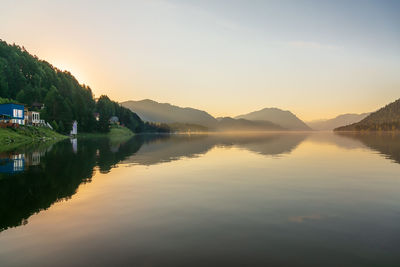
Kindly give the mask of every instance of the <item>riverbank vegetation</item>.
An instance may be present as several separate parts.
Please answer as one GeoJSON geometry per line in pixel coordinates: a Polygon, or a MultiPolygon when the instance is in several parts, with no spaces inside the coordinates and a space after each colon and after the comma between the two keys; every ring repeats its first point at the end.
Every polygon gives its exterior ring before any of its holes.
{"type": "Polygon", "coordinates": [[[117,125],[112,125],[109,131],[105,133],[98,132],[96,133],[79,133],[77,136],[77,137],[82,138],[88,138],[107,137],[113,138],[116,137],[130,137],[134,135],[134,132],[133,132],[129,129],[128,128],[117,125]]]}
{"type": "Polygon", "coordinates": [[[13,146],[18,146],[22,144],[35,142],[42,141],[59,140],[67,138],[67,136],[58,133],[48,128],[42,127],[26,126],[22,126],[17,128],[0,128],[0,144],[2,147],[1,151],[6,150],[12,149],[13,146]]]}

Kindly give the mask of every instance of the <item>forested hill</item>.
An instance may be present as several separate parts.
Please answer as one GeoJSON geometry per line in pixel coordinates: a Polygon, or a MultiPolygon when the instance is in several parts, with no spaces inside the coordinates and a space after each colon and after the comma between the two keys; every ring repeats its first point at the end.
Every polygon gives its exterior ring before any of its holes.
{"type": "Polygon", "coordinates": [[[347,126],[343,126],[335,129],[335,131],[385,131],[400,130],[400,98],[394,102],[389,104],[375,112],[371,114],[364,119],[357,123],[352,124],[347,126]]]}
{"type": "Polygon", "coordinates": [[[36,102],[43,103],[46,107],[41,111],[41,118],[49,122],[60,132],[65,133],[69,132],[73,120],[77,120],[80,131],[88,132],[101,131],[108,131],[108,121],[111,116],[118,116],[121,122],[135,132],[148,130],[152,131],[156,128],[152,125],[146,124],[134,113],[128,109],[121,107],[117,102],[111,101],[107,96],[102,96],[99,102],[96,102],[89,86],[80,84],[70,72],[60,70],[45,61],[41,60],[27,52],[24,47],[16,45],[10,45],[0,39],[0,97],[10,99],[29,106],[36,102]],[[94,114],[97,111],[100,115],[100,120],[96,121],[94,114]]]}
{"type": "Polygon", "coordinates": [[[201,125],[209,128],[213,128],[217,125],[217,120],[211,115],[204,111],[188,107],[184,108],[166,103],[159,103],[153,100],[145,99],[146,100],[134,101],[126,101],[121,103],[121,105],[134,111],[144,120],[147,121],[169,123],[187,123],[201,125]]]}

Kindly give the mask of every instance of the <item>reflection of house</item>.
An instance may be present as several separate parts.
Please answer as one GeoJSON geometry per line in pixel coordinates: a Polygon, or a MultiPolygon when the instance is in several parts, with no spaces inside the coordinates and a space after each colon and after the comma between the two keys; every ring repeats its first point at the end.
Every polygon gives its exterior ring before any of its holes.
{"type": "Polygon", "coordinates": [[[0,115],[3,119],[3,121],[6,120],[9,122],[17,124],[24,125],[24,106],[21,104],[7,103],[9,104],[0,104],[0,115]]]}
{"type": "Polygon", "coordinates": [[[40,165],[41,161],[41,157],[45,156],[45,151],[32,151],[34,152],[17,153],[4,153],[0,154],[0,173],[7,173],[11,174],[23,171],[29,169],[30,166],[36,166],[40,165]]]}
{"type": "Polygon", "coordinates": [[[14,173],[23,171],[25,166],[25,159],[24,154],[15,154],[8,157],[2,158],[0,158],[0,173],[7,173],[12,174],[14,173]]]}
{"type": "Polygon", "coordinates": [[[45,154],[42,152],[33,152],[31,153],[27,153],[25,157],[25,165],[28,166],[36,166],[40,164],[41,160],[41,157],[45,154]]]}

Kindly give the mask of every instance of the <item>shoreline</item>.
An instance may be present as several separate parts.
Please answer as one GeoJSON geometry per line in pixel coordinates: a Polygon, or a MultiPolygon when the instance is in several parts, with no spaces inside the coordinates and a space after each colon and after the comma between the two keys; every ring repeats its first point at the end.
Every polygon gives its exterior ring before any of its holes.
{"type": "Polygon", "coordinates": [[[8,151],[19,147],[20,146],[27,145],[33,143],[56,141],[62,140],[68,138],[68,136],[63,135],[56,132],[50,129],[42,127],[28,126],[22,126],[18,128],[0,128],[0,144],[1,146],[0,151],[8,151]]]}

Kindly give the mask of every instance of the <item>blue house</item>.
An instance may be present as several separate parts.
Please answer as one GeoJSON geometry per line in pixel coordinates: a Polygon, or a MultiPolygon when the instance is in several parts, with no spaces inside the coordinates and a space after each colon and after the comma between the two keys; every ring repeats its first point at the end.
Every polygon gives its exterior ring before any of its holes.
{"type": "Polygon", "coordinates": [[[0,104],[0,115],[3,119],[7,118],[10,122],[22,125],[24,124],[24,105],[20,104],[9,103],[7,104],[0,104]]]}

